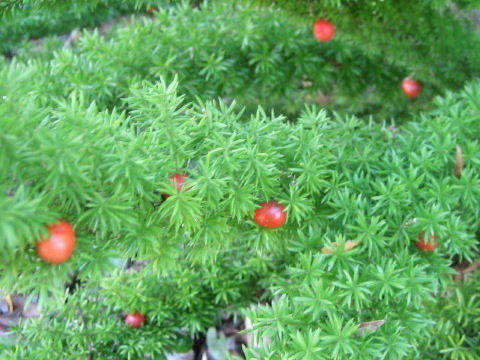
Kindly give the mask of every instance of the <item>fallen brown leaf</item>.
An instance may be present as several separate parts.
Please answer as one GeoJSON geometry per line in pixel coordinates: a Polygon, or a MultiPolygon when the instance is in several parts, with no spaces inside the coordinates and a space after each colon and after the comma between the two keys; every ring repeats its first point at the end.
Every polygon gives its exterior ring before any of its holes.
{"type": "MultiPolygon", "coordinates": [[[[247,333],[243,334],[243,340],[247,347],[256,347],[260,345],[255,341],[257,331],[253,330],[251,333],[247,333]]],[[[245,316],[244,323],[245,330],[252,330],[253,328],[253,324],[250,318],[245,316]]],[[[267,336],[265,336],[262,340],[264,348],[265,347],[267,347],[271,345],[271,339],[267,336]]]]}
{"type": "Polygon", "coordinates": [[[480,267],[480,259],[477,259],[469,266],[462,271],[465,275],[465,273],[470,273],[474,271],[479,267],[480,267]]]}
{"type": "Polygon", "coordinates": [[[480,267],[480,259],[476,259],[473,263],[469,263],[468,261],[465,261],[457,265],[453,266],[453,268],[457,273],[452,277],[456,280],[463,280],[465,274],[470,273],[474,271],[478,268],[480,267]]]}
{"type": "Polygon", "coordinates": [[[381,326],[385,323],[385,320],[375,320],[377,321],[364,322],[359,324],[360,329],[358,333],[356,334],[359,336],[363,335],[364,332],[368,330],[371,331],[375,331],[381,326]]]}
{"type": "Polygon", "coordinates": [[[65,38],[64,43],[66,47],[70,47],[72,44],[72,43],[76,41],[80,38],[81,34],[79,28],[74,28],[69,35],[65,38]]]}
{"type": "Polygon", "coordinates": [[[460,179],[461,175],[463,167],[463,160],[462,151],[460,147],[460,146],[457,145],[456,148],[456,159],[454,167],[454,172],[456,177],[460,179]]]}
{"type": "MultiPolygon", "coordinates": [[[[358,241],[349,240],[345,242],[344,251],[348,251],[350,250],[359,244],[359,241],[358,241]]],[[[327,247],[323,247],[321,251],[324,254],[332,254],[332,250],[331,249],[327,247]]],[[[336,242],[332,242],[332,247],[335,249],[337,249],[337,244],[336,242]]]]}
{"type": "Polygon", "coordinates": [[[334,99],[333,95],[331,94],[327,94],[319,90],[317,90],[316,95],[314,99],[315,103],[321,105],[327,105],[331,103],[334,99]]]}
{"type": "Polygon", "coordinates": [[[9,310],[11,312],[13,312],[13,304],[12,299],[10,294],[7,294],[4,298],[7,304],[8,304],[9,310]]]}
{"type": "Polygon", "coordinates": [[[402,229],[412,224],[417,222],[418,221],[417,218],[415,218],[408,220],[408,221],[401,225],[401,227],[402,229]]]}

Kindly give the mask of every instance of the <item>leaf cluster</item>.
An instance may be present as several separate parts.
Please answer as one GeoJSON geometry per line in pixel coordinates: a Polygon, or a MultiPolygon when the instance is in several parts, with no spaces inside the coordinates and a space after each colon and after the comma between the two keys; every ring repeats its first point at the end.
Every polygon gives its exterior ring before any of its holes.
{"type": "Polygon", "coordinates": [[[95,101],[101,107],[121,107],[121,97],[127,96],[131,86],[141,80],[158,81],[162,76],[168,83],[177,75],[180,81],[180,91],[190,102],[197,97],[207,100],[221,97],[228,103],[234,100],[243,106],[248,106],[247,111],[254,112],[258,103],[267,110],[275,109],[296,118],[304,103],[321,105],[334,110],[362,115],[372,114],[380,120],[385,114],[403,116],[409,111],[427,107],[426,101],[439,89],[429,85],[430,81],[425,78],[423,99],[414,103],[400,92],[400,82],[408,73],[408,66],[386,64],[381,54],[373,55],[367,54],[358,46],[346,41],[321,44],[312,37],[310,24],[298,23],[276,9],[259,10],[248,7],[219,2],[196,9],[187,4],[161,8],[151,17],[133,18],[131,23],[116,27],[110,36],[84,31],[72,50],[52,46],[55,51],[53,58],[30,60],[32,52],[27,45],[20,53],[18,61],[25,60],[41,74],[31,83],[32,93],[48,102],[53,98],[63,98],[72,91],[81,89],[88,101],[95,101]]]}
{"type": "Polygon", "coordinates": [[[75,28],[85,28],[97,26],[101,23],[109,21],[119,16],[131,13],[135,11],[135,6],[130,2],[120,2],[108,0],[97,0],[93,1],[65,1],[64,7],[57,1],[47,7],[42,6],[41,1],[37,1],[27,4],[25,3],[11,11],[2,13],[2,6],[5,6],[5,0],[0,5],[0,21],[2,25],[0,28],[0,53],[11,57],[17,54],[22,49],[22,43],[31,39],[39,39],[51,35],[66,35],[75,28]]]}
{"type": "MultiPolygon", "coordinates": [[[[221,312],[245,312],[253,321],[257,339],[269,339],[271,344],[244,350],[248,359],[410,359],[419,357],[465,359],[476,356],[476,300],[470,287],[451,289],[452,262],[475,259],[478,249],[477,231],[480,225],[480,147],[478,142],[480,85],[474,80],[462,91],[434,99],[431,112],[422,113],[405,125],[362,119],[310,105],[302,107],[292,121],[267,109],[288,98],[306,100],[310,92],[340,75],[327,62],[337,45],[326,45],[321,55],[309,32],[276,12],[258,13],[253,9],[221,4],[198,10],[185,6],[158,11],[154,19],[135,20],[109,37],[85,33],[75,49],[60,50],[51,60],[14,61],[0,66],[0,289],[26,294],[41,306],[42,315],[13,329],[25,342],[0,344],[4,358],[81,358],[96,353],[102,358],[161,358],[184,333],[195,335],[216,324],[221,312]],[[64,219],[74,226],[77,239],[74,255],[61,265],[43,263],[35,252],[35,242],[46,234],[45,225],[64,219]],[[287,222],[279,229],[263,229],[253,222],[253,213],[260,203],[274,199],[286,207],[287,222]],[[139,331],[123,326],[122,318],[129,311],[141,311],[149,319],[139,331]],[[437,236],[438,248],[432,253],[421,252],[414,244],[420,234],[437,236]],[[176,173],[187,175],[181,192],[172,187],[167,176],[176,173]],[[464,166],[459,177],[454,175],[456,145],[462,148],[464,166]],[[384,319],[382,327],[359,334],[359,323],[384,319]],[[72,295],[64,290],[73,273],[81,284],[72,295]],[[303,89],[298,85],[306,72],[316,85],[303,89]],[[344,245],[351,239],[359,243],[347,252],[344,245]],[[135,272],[127,265],[133,262],[145,265],[135,272]]],[[[370,73],[371,65],[357,68],[355,52],[351,52],[352,68],[370,73]]]]}
{"type": "Polygon", "coordinates": [[[411,75],[435,91],[454,86],[459,89],[470,77],[479,75],[478,51],[474,50],[480,48],[478,29],[475,24],[475,15],[469,9],[479,6],[478,0],[454,2],[447,0],[414,2],[406,0],[395,1],[319,0],[304,1],[288,0],[273,1],[269,0],[250,0],[252,4],[286,9],[300,23],[306,23],[308,18],[309,26],[318,18],[324,18],[334,24],[336,28],[335,39],[354,44],[367,56],[381,56],[387,64],[403,67],[406,71],[404,77],[411,75]]]}

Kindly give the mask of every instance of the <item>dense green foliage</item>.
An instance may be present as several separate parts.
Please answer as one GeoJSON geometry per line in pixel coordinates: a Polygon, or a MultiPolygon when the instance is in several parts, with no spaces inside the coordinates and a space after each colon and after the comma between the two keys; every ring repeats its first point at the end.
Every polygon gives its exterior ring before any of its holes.
{"type": "MultiPolygon", "coordinates": [[[[101,7],[105,0],[3,0],[0,4],[0,14],[9,13],[20,10],[33,8],[38,9],[42,9],[46,14],[47,12],[64,11],[68,9],[74,8],[78,10],[84,9],[87,7],[93,10],[101,7]]],[[[135,8],[141,8],[142,6],[157,3],[157,0],[120,0],[115,2],[111,2],[112,7],[120,7],[126,3],[135,8]]]]}
{"type": "MultiPolygon", "coordinates": [[[[67,280],[68,269],[81,268],[80,277],[100,284],[102,304],[117,311],[138,308],[149,314],[151,325],[135,336],[166,338],[164,323],[197,331],[211,324],[216,307],[245,301],[253,295],[245,292],[248,283],[273,271],[279,282],[272,293],[282,295],[277,304],[254,321],[272,337],[274,352],[301,359],[302,346],[320,347],[340,359],[359,353],[371,358],[387,352],[390,359],[414,356],[421,347],[411,347],[436,335],[428,326],[436,317],[423,304],[445,288],[450,261],[455,255],[469,259],[477,246],[473,230],[478,228],[478,166],[480,154],[474,131],[480,120],[476,111],[478,87],[470,87],[465,93],[438,101],[439,110],[395,134],[392,129],[351,119],[330,119],[316,109],[306,110],[294,126],[260,112],[246,123],[231,107],[209,105],[181,107],[173,88],[146,84],[127,99],[131,116],[102,113],[74,98],[54,111],[46,122],[34,107],[22,105],[23,129],[16,116],[2,117],[16,132],[3,129],[2,149],[18,149],[25,142],[23,152],[5,154],[1,159],[33,159],[19,168],[17,161],[7,162],[2,182],[13,196],[4,196],[1,213],[3,237],[17,240],[2,251],[2,286],[26,293],[56,289],[61,296],[62,282],[67,280]],[[30,245],[41,230],[41,224],[50,222],[63,217],[75,224],[79,242],[74,257],[64,265],[54,267],[37,261],[30,245]],[[288,206],[289,225],[277,230],[261,230],[250,221],[256,203],[274,198],[288,206]],[[190,176],[191,189],[173,195],[157,207],[151,205],[160,198],[156,190],[171,192],[165,184],[166,175],[183,168],[190,176]],[[152,260],[142,272],[120,275],[114,270],[106,279],[99,270],[112,268],[111,259],[128,256],[152,260]],[[421,254],[412,242],[421,230],[438,234],[440,246],[435,254],[421,254]],[[346,334],[357,331],[357,322],[385,318],[386,324],[366,341],[346,334]],[[340,245],[347,237],[362,241],[357,249],[319,256],[320,249],[335,240],[340,245]],[[466,167],[460,180],[453,176],[453,147],[458,141],[465,150],[466,167]],[[414,216],[419,221],[403,229],[401,225],[414,216]],[[297,330],[311,324],[312,330],[302,336],[297,330]],[[16,269],[22,269],[22,278],[16,279],[16,269]],[[161,272],[165,263],[170,264],[168,272],[161,272]],[[54,142],[59,150],[47,151],[54,142]],[[14,218],[16,227],[8,227],[14,218]]],[[[74,343],[59,344],[58,354],[77,356],[86,349],[73,338],[74,343]]],[[[31,327],[30,347],[19,351],[36,351],[50,345],[31,327]]],[[[122,339],[117,332],[100,332],[94,343],[122,339]]],[[[151,343],[140,341],[126,351],[153,352],[151,343]]],[[[105,316],[105,330],[120,321],[101,311],[94,319],[105,316]]],[[[12,115],[12,106],[7,97],[1,108],[12,115]]],[[[65,315],[71,322],[78,314],[69,308],[65,315]]],[[[166,344],[159,340],[158,351],[166,344]]]]}
{"type": "MultiPolygon", "coordinates": [[[[480,151],[475,133],[480,121],[478,95],[480,88],[475,84],[459,95],[436,100],[437,111],[397,130],[353,123],[339,143],[337,165],[346,182],[332,195],[328,192],[324,195],[331,207],[325,216],[324,227],[301,237],[291,248],[300,250],[296,263],[287,269],[272,290],[280,299],[272,306],[249,312],[260,331],[258,337],[269,336],[272,341],[270,358],[302,359],[308,354],[314,359],[363,359],[382,358],[387,354],[387,359],[439,358],[440,353],[448,353],[456,360],[462,352],[467,360],[478,357],[478,348],[445,351],[449,343],[438,341],[453,334],[457,342],[463,321],[474,323],[464,312],[478,312],[476,297],[466,298],[458,303],[445,297],[446,306],[428,307],[442,291],[454,255],[470,257],[477,244],[475,232],[478,228],[480,192],[478,170],[480,151]],[[421,254],[411,243],[422,230],[432,231],[442,239],[436,254],[421,254]],[[358,247],[348,252],[339,251],[330,255],[321,254],[320,249],[331,241],[343,243],[347,238],[362,241],[358,247]],[[455,143],[462,145],[467,166],[459,180],[453,176],[455,143]],[[358,323],[381,319],[386,323],[373,334],[356,337],[358,323]],[[404,228],[402,224],[414,217],[418,221],[404,228]],[[425,346],[432,341],[434,347],[425,346]],[[444,312],[439,316],[437,308],[444,312]]],[[[468,329],[473,345],[477,342],[477,334],[468,329]]],[[[264,352],[261,358],[269,358],[264,352]]]]}
{"type": "Polygon", "coordinates": [[[298,21],[304,23],[308,17],[312,23],[318,18],[325,18],[335,24],[336,30],[335,38],[343,42],[354,43],[365,55],[382,57],[387,64],[407,69],[405,75],[412,74],[423,83],[427,84],[433,91],[462,86],[471,76],[480,76],[480,36],[469,18],[462,9],[479,5],[477,0],[458,1],[454,4],[451,0],[422,1],[398,0],[394,1],[314,0],[299,2],[295,0],[251,0],[252,2],[267,5],[274,3],[278,7],[282,7],[299,16],[298,21]]]}
{"type": "MultiPolygon", "coordinates": [[[[221,312],[249,314],[259,339],[267,339],[265,346],[245,349],[247,359],[477,359],[480,355],[478,343],[479,304],[475,292],[479,277],[461,284],[452,281],[452,263],[477,257],[480,222],[480,148],[477,137],[480,126],[480,85],[475,80],[458,93],[448,92],[428,104],[437,84],[450,83],[451,73],[425,79],[425,97],[413,102],[402,95],[398,84],[409,68],[400,56],[371,51],[339,33],[339,39],[323,45],[312,38],[311,28],[277,10],[253,8],[222,3],[194,9],[186,4],[118,25],[109,36],[84,31],[72,48],[64,49],[55,43],[56,53],[31,56],[27,46],[16,60],[0,62],[0,290],[25,294],[41,305],[41,318],[24,321],[12,329],[23,341],[0,342],[1,359],[163,359],[185,333],[195,335],[218,323],[221,312]],[[78,239],[73,257],[57,266],[38,259],[34,242],[47,234],[44,226],[60,219],[73,224],[78,239]],[[252,219],[258,204],[275,199],[286,207],[287,223],[278,229],[260,228],[252,219]],[[438,248],[430,253],[419,250],[414,243],[421,232],[438,235],[438,248]],[[424,107],[430,109],[400,126],[390,120],[382,122],[382,114],[402,114],[424,107]],[[124,314],[138,310],[147,316],[147,324],[136,330],[123,325],[124,314]],[[172,173],[187,174],[186,185],[177,193],[167,179],[172,173]],[[454,176],[455,146],[462,148],[464,166],[460,177],[454,176]],[[379,329],[358,334],[362,322],[385,320],[379,329]],[[318,91],[336,96],[326,111],[319,106],[318,91]],[[377,110],[375,121],[350,114],[370,114],[377,110]],[[344,244],[351,239],[359,243],[345,252],[344,244]],[[75,277],[76,289],[65,290],[75,277]]],[[[358,2],[330,3],[324,8],[345,11],[358,2]]],[[[451,86],[456,87],[477,71],[471,65],[451,86]]],[[[434,15],[463,27],[445,12],[434,15]]],[[[433,45],[435,58],[443,54],[429,38],[433,45]]]]}
{"type": "Polygon", "coordinates": [[[452,359],[477,359],[480,355],[479,337],[480,311],[480,305],[478,295],[478,290],[480,285],[478,273],[466,278],[466,280],[454,285],[446,290],[438,300],[438,302],[432,302],[429,310],[435,314],[435,326],[433,330],[435,334],[425,345],[424,349],[421,356],[426,359],[438,359],[442,353],[443,358],[452,359]]]}
{"type": "Polygon", "coordinates": [[[22,40],[37,39],[50,34],[58,34],[63,35],[67,34],[76,27],[92,27],[99,24],[103,21],[109,20],[122,14],[130,13],[135,9],[132,3],[118,4],[118,1],[106,0],[100,0],[93,4],[86,2],[70,3],[65,8],[53,10],[47,9],[39,6],[38,2],[23,5],[23,7],[12,11],[6,12],[0,15],[0,54],[5,54],[10,56],[15,55],[19,44],[22,40]]]}
{"type": "MultiPolygon", "coordinates": [[[[418,17],[431,19],[432,23],[426,24],[420,29],[414,27],[420,25],[414,16],[411,21],[401,20],[413,28],[404,29],[406,33],[425,34],[416,47],[402,40],[404,36],[391,35],[381,29],[373,30],[370,21],[381,21],[376,17],[368,17],[369,21],[360,27],[350,15],[341,13],[350,7],[334,7],[339,13],[331,12],[331,16],[337,28],[335,39],[325,44],[318,43],[311,35],[311,27],[314,17],[302,18],[279,16],[278,10],[240,8],[226,2],[220,5],[205,7],[200,12],[187,5],[178,8],[156,12],[153,19],[144,17],[121,29],[109,38],[85,33],[73,50],[59,50],[52,62],[37,63],[37,71],[47,73],[52,76],[39,78],[37,90],[48,99],[68,93],[73,89],[83,88],[90,99],[102,106],[118,105],[120,98],[128,93],[129,85],[141,79],[154,80],[162,76],[169,81],[178,72],[180,79],[180,91],[192,99],[196,96],[206,99],[221,97],[249,105],[254,112],[256,101],[267,109],[274,108],[288,114],[296,115],[305,102],[324,105],[334,110],[362,115],[372,115],[378,119],[394,117],[401,119],[410,112],[426,108],[433,94],[460,87],[468,78],[478,74],[480,40],[476,32],[465,18],[460,18],[451,13],[426,16],[432,9],[427,5],[418,8],[418,17]],[[423,88],[420,98],[414,102],[405,98],[400,89],[400,80],[411,74],[421,81],[423,88]],[[442,25],[442,21],[449,21],[449,26],[442,25]]],[[[29,16],[21,22],[16,15],[7,14],[11,19],[4,28],[5,47],[18,36],[8,37],[29,27],[29,22],[38,30],[38,22],[59,31],[65,26],[72,28],[71,15],[60,12],[51,23],[42,17],[29,16]]],[[[118,9],[100,3],[96,16],[83,18],[90,12],[78,12],[78,22],[87,26],[125,10],[133,5],[118,5],[118,9]]],[[[411,14],[412,9],[401,11],[388,8],[381,11],[381,19],[391,13],[411,14]]],[[[50,14],[41,7],[38,12],[50,14]]]]}
{"type": "Polygon", "coordinates": [[[426,84],[420,100],[411,102],[400,91],[400,80],[408,74],[408,68],[389,65],[380,56],[368,56],[355,46],[336,41],[322,45],[311,36],[311,25],[299,24],[285,16],[279,17],[278,10],[265,10],[261,12],[224,3],[199,10],[186,6],[156,12],[154,18],[142,18],[120,29],[111,37],[105,38],[96,33],[84,33],[74,48],[59,50],[51,62],[39,61],[33,63],[37,72],[48,74],[34,79],[33,91],[48,101],[55,97],[63,97],[73,90],[82,89],[88,101],[94,101],[102,107],[121,106],[121,97],[126,95],[130,86],[142,79],[153,81],[161,76],[168,81],[178,74],[180,81],[180,92],[192,100],[197,96],[203,99],[214,99],[221,96],[227,101],[235,100],[254,112],[257,102],[267,109],[274,108],[285,113],[297,115],[304,103],[327,104],[328,108],[351,113],[372,115],[379,119],[396,115],[400,116],[428,105],[427,101],[433,92],[426,84]]]}

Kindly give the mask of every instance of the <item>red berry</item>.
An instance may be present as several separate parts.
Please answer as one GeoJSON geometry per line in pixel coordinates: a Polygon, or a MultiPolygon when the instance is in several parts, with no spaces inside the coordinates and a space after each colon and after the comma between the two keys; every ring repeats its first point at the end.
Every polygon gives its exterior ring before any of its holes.
{"type": "Polygon", "coordinates": [[[313,28],[313,32],[316,39],[322,42],[326,42],[332,39],[335,33],[335,28],[333,24],[329,22],[322,19],[319,19],[314,23],[313,28]]]}
{"type": "Polygon", "coordinates": [[[146,319],[145,318],[142,314],[137,311],[128,314],[125,319],[125,323],[130,326],[134,328],[139,328],[144,324],[146,319]]]}
{"type": "Polygon", "coordinates": [[[263,227],[270,228],[277,228],[281,226],[285,223],[286,219],[286,214],[282,205],[275,201],[268,201],[270,202],[263,203],[255,210],[254,217],[254,221],[259,225],[263,227]]]}
{"type": "Polygon", "coordinates": [[[47,227],[48,232],[50,233],[50,237],[36,242],[36,251],[40,258],[49,263],[56,264],[61,263],[69,259],[73,252],[75,247],[75,236],[74,231],[71,225],[63,220],[58,223],[47,227]]]}
{"type": "MultiPolygon", "coordinates": [[[[183,184],[186,178],[186,175],[180,174],[172,174],[174,175],[170,175],[169,178],[170,179],[169,184],[176,188],[177,192],[181,191],[182,187],[183,189],[183,184]]],[[[167,199],[171,195],[164,193],[162,195],[163,199],[167,199]]]]}
{"type": "Polygon", "coordinates": [[[402,82],[401,86],[403,91],[407,97],[414,98],[418,96],[421,91],[421,85],[415,80],[409,78],[405,78],[402,82]]]}
{"type": "Polygon", "coordinates": [[[431,236],[431,242],[425,242],[424,237],[424,233],[420,233],[418,239],[420,239],[416,242],[415,243],[417,247],[421,250],[426,251],[432,251],[436,249],[438,245],[436,242],[437,236],[433,234],[431,236]]]}
{"type": "Polygon", "coordinates": [[[151,5],[153,6],[149,6],[147,9],[147,13],[152,13],[156,10],[155,6],[151,5]]]}

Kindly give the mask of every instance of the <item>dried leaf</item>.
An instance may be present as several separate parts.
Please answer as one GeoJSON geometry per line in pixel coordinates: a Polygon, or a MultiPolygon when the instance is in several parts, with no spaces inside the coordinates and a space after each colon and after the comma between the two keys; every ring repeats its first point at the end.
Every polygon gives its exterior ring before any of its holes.
{"type": "Polygon", "coordinates": [[[465,274],[471,273],[475,271],[479,268],[480,268],[480,258],[478,258],[472,263],[469,262],[465,260],[458,264],[452,267],[456,272],[453,276],[454,280],[458,280],[459,281],[464,279],[465,278],[465,274]]]}
{"type": "Polygon", "coordinates": [[[4,299],[5,299],[5,300],[8,305],[10,313],[11,312],[13,312],[13,304],[12,299],[10,295],[11,294],[7,294],[4,299]]]}
{"type": "Polygon", "coordinates": [[[302,79],[301,84],[303,88],[310,87],[314,84],[311,81],[303,80],[302,79]]]}
{"type": "MultiPolygon", "coordinates": [[[[248,333],[247,333],[243,335],[244,342],[245,342],[247,347],[251,348],[253,344],[252,341],[252,334],[248,333]]],[[[244,326],[245,330],[251,330],[253,329],[253,325],[249,317],[247,316],[244,321],[244,326]]]]}
{"type": "Polygon", "coordinates": [[[71,32],[66,38],[64,42],[64,43],[66,47],[70,47],[72,44],[72,43],[76,41],[80,38],[81,34],[79,28],[76,28],[71,31],[71,32]]]}
{"type": "MultiPolygon", "coordinates": [[[[253,330],[253,323],[249,317],[245,317],[244,322],[245,331],[246,330],[252,330],[254,331],[243,334],[243,339],[247,347],[251,348],[252,347],[254,348],[259,346],[259,345],[255,339],[257,335],[257,330],[253,330]]],[[[262,340],[263,344],[265,348],[269,347],[271,344],[271,340],[268,336],[264,336],[262,340]]]]}
{"type": "Polygon", "coordinates": [[[408,221],[401,225],[401,227],[402,229],[412,224],[417,222],[418,221],[417,218],[415,218],[408,220],[408,221]]]}
{"type": "Polygon", "coordinates": [[[327,105],[331,103],[334,99],[332,94],[326,94],[319,90],[318,89],[316,93],[316,97],[314,100],[316,104],[323,105],[327,105]]]}
{"type": "Polygon", "coordinates": [[[478,268],[480,267],[480,259],[476,259],[472,264],[469,264],[469,266],[461,270],[463,274],[467,273],[470,273],[474,271],[478,268]]]}
{"type": "Polygon", "coordinates": [[[359,324],[360,329],[358,333],[356,334],[359,336],[363,335],[364,332],[368,330],[371,331],[375,331],[381,326],[385,323],[385,320],[375,320],[377,321],[364,322],[359,324]]]}
{"type": "MultiPolygon", "coordinates": [[[[357,241],[349,240],[345,242],[344,251],[348,251],[350,250],[359,244],[359,242],[357,241]]],[[[331,254],[332,252],[329,248],[325,247],[323,247],[321,251],[324,254],[331,254]]],[[[336,242],[332,242],[332,247],[335,249],[337,249],[337,244],[336,242]]]]}
{"type": "Polygon", "coordinates": [[[460,179],[461,175],[463,167],[463,160],[462,151],[460,147],[460,146],[457,145],[456,148],[456,159],[454,167],[454,172],[456,177],[460,179]]]}

